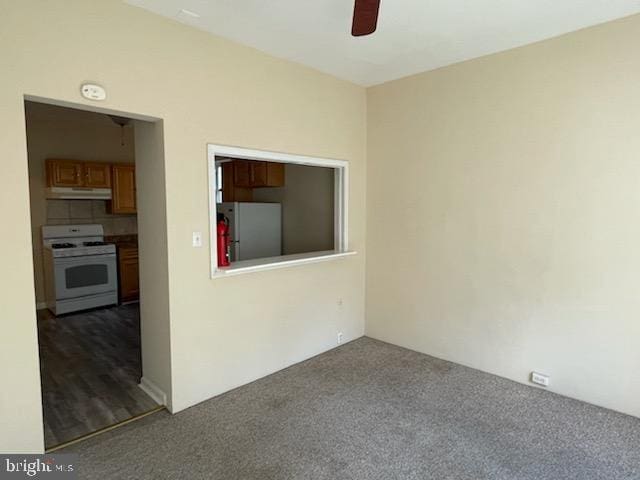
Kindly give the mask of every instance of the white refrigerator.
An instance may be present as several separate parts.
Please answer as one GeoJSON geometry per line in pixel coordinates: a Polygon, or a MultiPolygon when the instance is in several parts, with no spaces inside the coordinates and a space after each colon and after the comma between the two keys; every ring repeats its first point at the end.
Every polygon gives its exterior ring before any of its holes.
{"type": "Polygon", "coordinates": [[[229,220],[230,236],[230,257],[231,262],[260,258],[278,256],[282,255],[281,224],[281,203],[235,202],[224,202],[217,205],[217,212],[222,214],[229,220]]]}

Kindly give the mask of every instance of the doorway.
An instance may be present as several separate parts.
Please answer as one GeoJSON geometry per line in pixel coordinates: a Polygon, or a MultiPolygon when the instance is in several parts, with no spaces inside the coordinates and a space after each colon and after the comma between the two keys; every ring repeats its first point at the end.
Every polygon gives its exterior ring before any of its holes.
{"type": "Polygon", "coordinates": [[[25,106],[34,270],[45,442],[45,448],[49,450],[163,408],[167,402],[161,388],[149,389],[154,381],[143,379],[143,347],[140,295],[140,259],[143,248],[138,239],[139,208],[147,203],[139,201],[138,178],[136,143],[136,127],[147,122],[128,117],[27,100],[25,106]]]}

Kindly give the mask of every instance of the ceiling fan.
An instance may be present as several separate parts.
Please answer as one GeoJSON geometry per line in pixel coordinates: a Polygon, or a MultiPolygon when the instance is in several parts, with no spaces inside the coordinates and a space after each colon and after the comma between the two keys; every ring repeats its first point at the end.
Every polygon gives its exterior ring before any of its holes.
{"type": "Polygon", "coordinates": [[[380,0],[355,0],[354,9],[352,28],[352,36],[358,37],[368,35],[372,33],[376,30],[380,0]]]}

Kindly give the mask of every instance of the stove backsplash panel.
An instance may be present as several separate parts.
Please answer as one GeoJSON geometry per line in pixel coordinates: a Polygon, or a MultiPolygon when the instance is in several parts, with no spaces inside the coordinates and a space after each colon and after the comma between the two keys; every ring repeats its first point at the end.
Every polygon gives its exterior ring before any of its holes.
{"type": "Polygon", "coordinates": [[[133,215],[111,214],[106,211],[106,201],[100,200],[82,200],[48,199],[46,202],[47,211],[46,220],[48,225],[87,224],[100,224],[103,226],[105,235],[132,235],[137,234],[137,216],[133,215]]]}

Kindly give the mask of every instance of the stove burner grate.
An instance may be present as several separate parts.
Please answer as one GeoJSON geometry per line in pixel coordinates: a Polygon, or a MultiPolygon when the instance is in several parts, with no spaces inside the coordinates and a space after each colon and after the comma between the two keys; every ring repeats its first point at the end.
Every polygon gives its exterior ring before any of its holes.
{"type": "Polygon", "coordinates": [[[75,244],[69,243],[54,243],[50,245],[52,249],[58,249],[75,248],[76,246],[75,244]]]}

